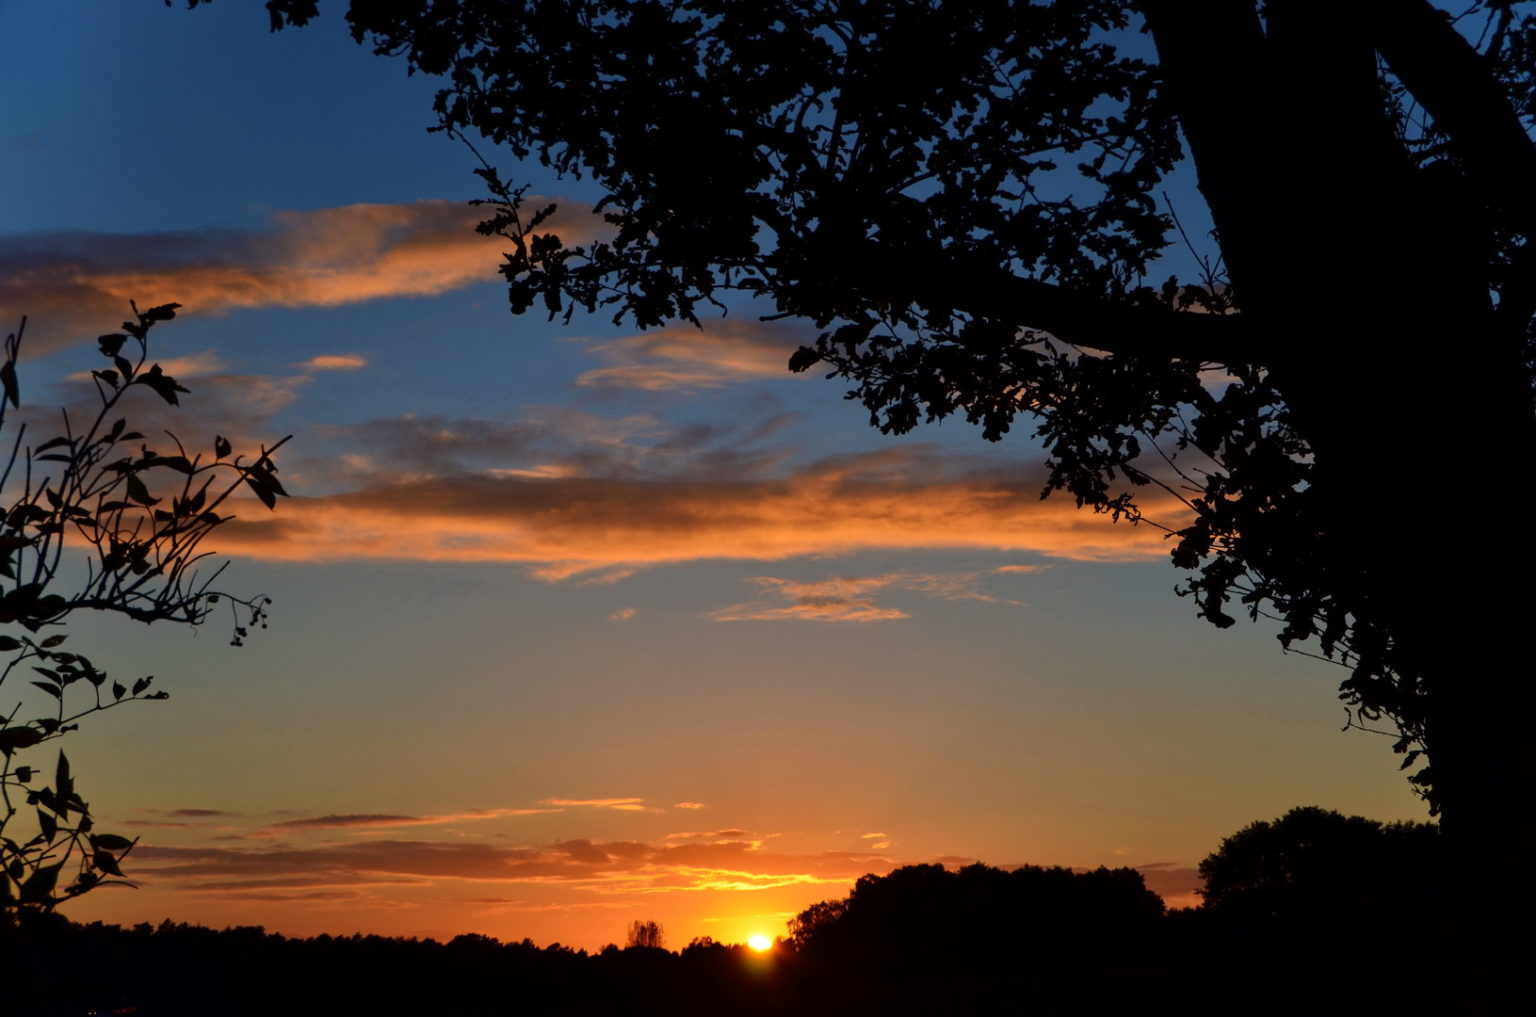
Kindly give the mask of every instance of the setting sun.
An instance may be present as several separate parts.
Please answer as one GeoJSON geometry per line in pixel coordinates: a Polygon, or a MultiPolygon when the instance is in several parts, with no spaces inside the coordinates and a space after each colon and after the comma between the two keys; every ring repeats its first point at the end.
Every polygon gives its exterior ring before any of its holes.
{"type": "Polygon", "coordinates": [[[747,944],[753,951],[762,952],[769,950],[772,946],[772,940],[766,935],[760,933],[752,935],[748,940],[747,944]]]}

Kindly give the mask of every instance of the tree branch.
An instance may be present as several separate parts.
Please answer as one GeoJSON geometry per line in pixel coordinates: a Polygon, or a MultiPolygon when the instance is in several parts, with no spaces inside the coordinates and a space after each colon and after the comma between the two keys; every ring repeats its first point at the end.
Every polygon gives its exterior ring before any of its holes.
{"type": "Polygon", "coordinates": [[[1252,327],[1239,315],[1228,316],[1175,311],[1087,294],[1037,280],[1013,277],[994,287],[956,286],[958,309],[1021,322],[1072,344],[1113,353],[1145,355],[1223,364],[1256,363],[1264,360],[1264,352],[1252,327]]]}
{"type": "Polygon", "coordinates": [[[1484,58],[1460,35],[1442,13],[1425,0],[1377,0],[1374,28],[1377,46],[1388,65],[1451,140],[1468,173],[1490,204],[1517,219],[1521,231],[1536,239],[1536,144],[1528,135],[1484,58]]]}

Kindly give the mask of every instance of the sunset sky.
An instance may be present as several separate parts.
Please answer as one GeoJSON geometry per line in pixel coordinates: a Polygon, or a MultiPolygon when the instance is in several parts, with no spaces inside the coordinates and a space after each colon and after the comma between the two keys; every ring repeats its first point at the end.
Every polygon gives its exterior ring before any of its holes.
{"type": "MultiPolygon", "coordinates": [[[[481,934],[598,948],[637,918],[663,922],[673,947],[702,934],[737,943],[847,889],[859,875],[922,861],[1138,866],[1171,904],[1193,903],[1194,865],[1239,826],[1307,803],[1384,819],[1424,818],[1383,737],[1343,732],[1336,667],[1281,652],[1270,628],[1213,629],[1179,598],[1161,535],[1040,501],[1042,454],[1025,429],[994,446],[962,422],[882,438],[837,382],[784,370],[811,326],[761,322],[746,303],[721,319],[641,333],[580,316],[567,327],[509,314],[496,271],[501,246],[474,233],[480,188],[465,148],[427,128],[435,83],[350,43],[336,9],[307,29],[270,35],[259,2],[228,0],[191,12],[153,0],[0,0],[7,56],[0,68],[0,328],[29,315],[21,391],[29,406],[54,407],[90,396],[77,375],[99,364],[93,339],[121,322],[129,299],[186,306],[153,336],[157,358],[191,390],[179,412],[141,402],[139,430],[169,429],[201,448],[220,432],[245,449],[292,434],[278,461],[291,497],[272,514],[251,500],[211,542],[231,557],[230,589],[273,596],[272,626],[235,650],[222,617],[199,631],[89,619],[70,622],[71,645],[119,678],[153,674],[173,698],[95,717],[63,744],[100,827],[143,838],[128,864],[141,889],[106,888],[68,906],[74,919],[256,924],[287,933],[481,934]]],[[[535,192],[562,199],[561,235],[591,233],[590,191],[524,168],[535,192]]]]}

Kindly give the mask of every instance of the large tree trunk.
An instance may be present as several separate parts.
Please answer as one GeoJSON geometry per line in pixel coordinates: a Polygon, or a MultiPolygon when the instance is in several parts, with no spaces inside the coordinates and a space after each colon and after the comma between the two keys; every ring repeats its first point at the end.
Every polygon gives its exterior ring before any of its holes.
{"type": "Polygon", "coordinates": [[[1260,336],[1252,361],[1269,367],[1313,452],[1334,561],[1356,612],[1390,631],[1397,659],[1423,679],[1427,741],[1447,853],[1448,913],[1424,930],[1405,930],[1405,950],[1420,932],[1466,1013],[1531,1013],[1528,931],[1536,909],[1536,689],[1527,661],[1529,584],[1536,579],[1536,542],[1523,518],[1499,525],[1524,504],[1525,474],[1536,461],[1536,422],[1517,332],[1494,312],[1488,293],[1487,258],[1453,191],[1409,163],[1381,110],[1369,5],[1320,4],[1317,0],[1270,0],[1262,24],[1251,4],[1202,0],[1153,0],[1144,6],[1246,319],[1260,336]]]}

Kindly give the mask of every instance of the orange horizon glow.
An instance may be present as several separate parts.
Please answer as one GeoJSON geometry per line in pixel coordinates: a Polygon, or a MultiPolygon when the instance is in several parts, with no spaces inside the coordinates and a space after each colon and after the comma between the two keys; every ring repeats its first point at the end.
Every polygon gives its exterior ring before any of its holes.
{"type": "MultiPolygon", "coordinates": [[[[670,949],[679,950],[698,937],[743,944],[758,954],[770,950],[793,917],[816,902],[847,897],[860,877],[911,864],[936,862],[955,869],[978,859],[913,856],[890,850],[837,850],[774,846],[782,839],[739,829],[673,833],[641,839],[556,839],[539,842],[531,830],[569,828],[572,810],[603,817],[608,825],[665,829],[690,811],[623,797],[560,800],[563,806],[486,810],[436,816],[332,815],[277,820],[205,809],[160,810],[152,816],[106,823],[146,837],[130,856],[130,875],[143,889],[106,888],[68,903],[64,913],[73,920],[133,924],[164,919],[219,927],[258,925],[289,936],[355,933],[447,940],[469,931],[513,942],[528,938],[543,946],[559,943],[593,952],[620,941],[630,920],[656,920],[667,930],[670,949]],[[615,804],[642,806],[638,811],[614,811],[615,804]]],[[[1141,867],[1147,885],[1174,906],[1193,902],[1199,875],[1192,869],[1156,864],[1141,867]]],[[[829,845],[839,838],[825,835],[815,839],[829,845]]]]}

